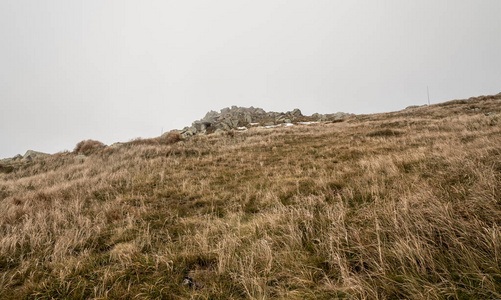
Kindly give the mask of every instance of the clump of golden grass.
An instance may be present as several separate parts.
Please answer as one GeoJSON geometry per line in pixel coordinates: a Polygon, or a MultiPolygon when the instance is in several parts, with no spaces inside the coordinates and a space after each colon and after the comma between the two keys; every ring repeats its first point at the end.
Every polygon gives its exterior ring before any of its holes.
{"type": "Polygon", "coordinates": [[[171,131],[166,133],[159,137],[153,138],[144,139],[142,138],[137,138],[128,142],[127,144],[132,145],[167,145],[174,144],[182,140],[181,134],[175,131],[171,131]]]}
{"type": "Polygon", "coordinates": [[[175,131],[170,131],[161,136],[165,141],[168,144],[173,144],[178,142],[182,140],[182,137],[180,133],[175,131]]]}
{"type": "Polygon", "coordinates": [[[253,128],[231,135],[198,136],[178,143],[142,142],[130,143],[81,159],[68,152],[16,166],[10,174],[0,174],[0,282],[0,298],[253,298],[349,298],[470,299],[501,298],[501,208],[501,128],[498,122],[501,106],[500,97],[491,96],[452,102],[400,112],[352,117],[342,122],[272,129],[253,128]]]}
{"type": "Polygon", "coordinates": [[[104,148],[106,146],[101,142],[96,140],[92,140],[91,139],[87,140],[84,140],[78,143],[77,144],[74,150],[74,153],[78,154],[89,155],[98,151],[104,148]]]}

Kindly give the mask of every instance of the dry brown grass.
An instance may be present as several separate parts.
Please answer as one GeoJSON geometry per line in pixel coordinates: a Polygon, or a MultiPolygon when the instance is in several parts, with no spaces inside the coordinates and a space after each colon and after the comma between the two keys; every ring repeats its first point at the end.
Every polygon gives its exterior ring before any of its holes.
{"type": "Polygon", "coordinates": [[[152,146],[161,145],[167,145],[174,144],[181,141],[182,139],[181,135],[177,132],[176,131],[172,131],[166,133],[159,137],[153,138],[144,139],[142,138],[137,138],[128,142],[127,144],[132,145],[154,145],[152,146]]]}
{"type": "Polygon", "coordinates": [[[74,150],[74,153],[78,154],[89,155],[98,151],[104,148],[105,146],[102,142],[94,140],[88,139],[90,140],[84,140],[78,143],[77,144],[74,150]]]}
{"type": "Polygon", "coordinates": [[[182,140],[182,137],[180,133],[175,131],[170,131],[172,132],[168,132],[161,136],[164,139],[167,144],[173,144],[178,142],[182,140]]]}
{"type": "Polygon", "coordinates": [[[426,299],[501,299],[501,128],[498,122],[501,111],[501,97],[484,97],[392,113],[352,117],[344,122],[317,124],[274,129],[252,128],[246,132],[235,132],[233,136],[222,135],[200,136],[175,143],[130,143],[82,158],[70,153],[62,153],[16,166],[12,172],[0,176],[0,298],[96,298],[208,298],[297,299],[309,298],[426,299]]]}

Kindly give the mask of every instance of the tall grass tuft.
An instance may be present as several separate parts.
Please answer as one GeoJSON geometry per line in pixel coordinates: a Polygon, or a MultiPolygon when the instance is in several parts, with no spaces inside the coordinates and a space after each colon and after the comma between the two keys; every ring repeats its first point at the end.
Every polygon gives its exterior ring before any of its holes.
{"type": "Polygon", "coordinates": [[[78,143],[77,144],[73,152],[77,154],[89,155],[94,153],[104,148],[105,146],[102,142],[94,140],[88,139],[90,140],[84,140],[78,143]]]}

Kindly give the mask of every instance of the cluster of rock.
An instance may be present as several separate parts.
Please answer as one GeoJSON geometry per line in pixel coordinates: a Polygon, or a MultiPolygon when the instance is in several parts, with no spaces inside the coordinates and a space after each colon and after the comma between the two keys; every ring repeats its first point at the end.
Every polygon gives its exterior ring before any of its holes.
{"type": "Polygon", "coordinates": [[[332,114],[320,114],[316,113],[311,116],[304,116],[298,108],[287,112],[267,112],[260,108],[249,107],[249,108],[233,106],[230,108],[224,108],[219,113],[215,111],[210,111],[200,120],[193,122],[191,126],[178,131],[184,139],[194,135],[202,135],[227,131],[232,130],[244,130],[253,126],[270,126],[282,124],[312,121],[327,121],[340,119],[352,115],[340,112],[332,114]]]}
{"type": "Polygon", "coordinates": [[[21,162],[30,161],[34,159],[36,157],[40,157],[49,156],[50,154],[35,151],[31,150],[29,150],[22,156],[19,154],[11,158],[9,158],[1,159],[0,162],[4,164],[9,164],[17,162],[21,162]]]}
{"type": "Polygon", "coordinates": [[[419,108],[421,107],[428,106],[425,104],[423,105],[414,105],[408,106],[405,108],[406,110],[419,108]]]}
{"type": "Polygon", "coordinates": [[[338,113],[326,114],[321,114],[315,113],[310,117],[317,121],[332,121],[342,119],[350,116],[354,116],[355,114],[346,113],[342,112],[336,112],[338,113]]]}

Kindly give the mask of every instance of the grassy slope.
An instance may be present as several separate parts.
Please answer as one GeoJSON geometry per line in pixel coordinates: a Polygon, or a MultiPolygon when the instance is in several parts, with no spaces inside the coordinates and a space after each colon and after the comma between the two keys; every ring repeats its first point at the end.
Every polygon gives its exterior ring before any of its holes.
{"type": "Polygon", "coordinates": [[[255,129],[233,135],[202,136],[172,145],[134,145],[105,149],[86,158],[78,158],[69,153],[62,153],[19,167],[13,172],[0,175],[0,298],[327,298],[337,297],[385,299],[392,298],[501,298],[501,118],[501,96],[452,102],[393,113],[352,117],[344,122],[275,129],[255,129]],[[196,283],[194,287],[181,285],[186,275],[196,283]]]}

